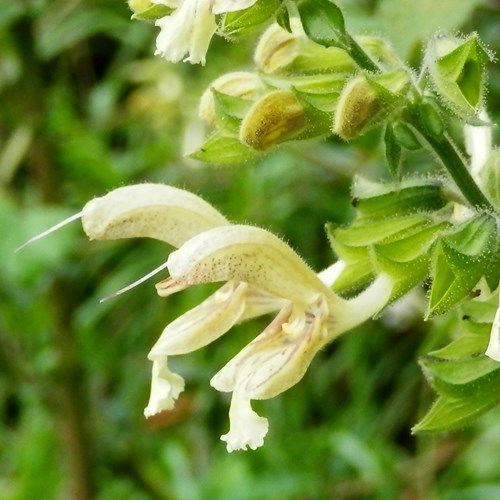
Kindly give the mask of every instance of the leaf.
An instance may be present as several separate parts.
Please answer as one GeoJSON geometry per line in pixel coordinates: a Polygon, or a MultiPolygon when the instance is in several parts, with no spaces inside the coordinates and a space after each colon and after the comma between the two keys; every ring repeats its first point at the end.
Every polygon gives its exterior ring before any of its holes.
{"type": "Polygon", "coordinates": [[[426,216],[416,215],[397,218],[388,218],[374,221],[369,224],[361,224],[351,225],[345,228],[334,229],[333,234],[336,239],[349,246],[360,247],[393,239],[398,239],[398,235],[400,235],[406,231],[417,229],[427,226],[428,220],[426,216]]]}
{"type": "Polygon", "coordinates": [[[197,160],[216,165],[239,165],[254,160],[260,156],[260,154],[240,142],[237,138],[233,137],[216,134],[210,138],[197,150],[187,156],[197,160]]]}
{"type": "Polygon", "coordinates": [[[253,5],[246,9],[230,12],[224,15],[219,30],[221,34],[229,38],[244,35],[251,32],[267,21],[275,15],[276,11],[281,7],[281,0],[259,0],[253,5]]]}
{"type": "Polygon", "coordinates": [[[137,12],[132,15],[132,19],[135,19],[145,21],[154,21],[158,19],[168,15],[172,13],[174,9],[161,4],[156,4],[141,12],[137,12]]]}
{"type": "Polygon", "coordinates": [[[304,30],[310,39],[319,44],[328,47],[345,47],[347,44],[347,39],[343,15],[340,9],[332,2],[328,0],[304,0],[296,4],[304,30]]]}
{"type": "Polygon", "coordinates": [[[475,357],[468,357],[449,360],[429,355],[421,357],[420,362],[426,376],[439,394],[456,397],[468,397],[474,394],[475,392],[484,390],[487,385],[497,383],[499,376],[500,364],[497,362],[483,355],[475,357]]]}
{"type": "Polygon", "coordinates": [[[496,371],[498,375],[495,383],[490,384],[486,390],[473,393],[470,397],[458,397],[440,396],[422,420],[412,428],[412,433],[428,431],[438,432],[442,432],[454,430],[462,428],[470,424],[488,410],[500,402],[500,391],[498,391],[498,384],[500,381],[500,371],[496,371]]]}
{"type": "Polygon", "coordinates": [[[491,263],[497,259],[497,239],[496,223],[492,216],[484,214],[475,217],[460,226],[453,233],[442,238],[436,246],[433,254],[432,269],[432,274],[433,279],[428,306],[427,317],[443,314],[465,298],[474,288],[482,276],[488,273],[491,263]]]}

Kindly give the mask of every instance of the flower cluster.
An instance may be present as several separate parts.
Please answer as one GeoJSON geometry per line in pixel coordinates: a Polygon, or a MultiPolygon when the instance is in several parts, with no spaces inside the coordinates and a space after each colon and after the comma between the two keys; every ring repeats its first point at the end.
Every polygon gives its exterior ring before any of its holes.
{"type": "Polygon", "coordinates": [[[168,370],[168,357],[195,351],[217,339],[241,321],[268,313],[276,314],[265,330],[223,367],[211,380],[211,385],[221,392],[232,392],[229,432],[222,437],[229,451],[260,447],[268,430],[268,420],[256,414],[251,407],[251,400],[273,398],[301,380],[316,353],[328,342],[379,312],[390,299],[394,282],[386,275],[380,274],[362,294],[348,301],[337,296],[329,287],[341,267],[341,261],[317,276],[286,243],[266,230],[253,226],[232,224],[210,205],[191,193],[170,186],[155,184],[140,184],[120,188],[89,202],[82,211],[67,221],[81,217],[84,230],[90,239],[102,240],[135,237],[149,237],[161,240],[178,248],[157,271],[167,268],[171,277],[156,284],[159,296],[168,296],[191,286],[203,283],[223,282],[222,287],[199,305],[181,316],[166,327],[148,355],[153,364],[150,400],[145,410],[146,417],[173,408],[176,400],[185,387],[183,377],[168,370]]]}

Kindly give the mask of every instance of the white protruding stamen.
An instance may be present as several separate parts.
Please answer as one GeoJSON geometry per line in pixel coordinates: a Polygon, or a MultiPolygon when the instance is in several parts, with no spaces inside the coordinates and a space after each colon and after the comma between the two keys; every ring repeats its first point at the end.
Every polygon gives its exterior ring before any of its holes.
{"type": "Polygon", "coordinates": [[[117,291],[110,295],[100,299],[100,304],[110,299],[120,295],[126,292],[142,283],[146,281],[163,270],[167,268],[167,263],[165,262],[144,276],[123,288],[117,291]]]}
{"type": "Polygon", "coordinates": [[[48,235],[78,219],[83,215],[83,211],[78,213],[71,216],[60,222],[43,232],[31,238],[15,250],[16,253],[22,249],[48,235]]]}

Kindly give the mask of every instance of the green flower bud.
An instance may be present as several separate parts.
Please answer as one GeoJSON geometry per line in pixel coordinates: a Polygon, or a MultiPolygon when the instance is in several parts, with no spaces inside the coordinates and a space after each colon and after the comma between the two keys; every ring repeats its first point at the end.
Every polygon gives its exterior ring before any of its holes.
{"type": "Polygon", "coordinates": [[[361,134],[370,124],[373,120],[380,112],[382,108],[382,103],[376,91],[368,81],[365,76],[358,76],[349,81],[340,97],[334,117],[333,132],[346,140],[351,139],[361,134]]]}
{"type": "Polygon", "coordinates": [[[271,25],[261,38],[257,46],[254,56],[255,63],[260,70],[267,74],[312,74],[332,72],[352,72],[356,70],[357,66],[345,50],[335,47],[325,47],[314,42],[308,38],[304,32],[299,20],[291,17],[290,22],[292,32],[290,33],[276,24],[271,25]]]}
{"type": "Polygon", "coordinates": [[[427,48],[425,57],[430,77],[436,93],[441,97],[445,105],[461,117],[470,119],[476,117],[481,105],[484,92],[485,78],[485,64],[492,59],[492,55],[484,48],[476,33],[465,39],[457,38],[451,35],[440,33],[430,40],[427,48]]]}
{"type": "Polygon", "coordinates": [[[367,129],[377,124],[384,118],[399,104],[400,100],[410,81],[407,71],[400,70],[380,75],[370,76],[362,74],[355,77],[348,82],[340,96],[334,118],[333,132],[346,140],[362,135],[367,129]]]}
{"type": "Polygon", "coordinates": [[[264,151],[277,144],[295,137],[306,129],[308,122],[304,108],[292,91],[284,90],[277,90],[266,95],[259,99],[251,108],[241,124],[240,133],[240,140],[257,151],[264,151]]]}

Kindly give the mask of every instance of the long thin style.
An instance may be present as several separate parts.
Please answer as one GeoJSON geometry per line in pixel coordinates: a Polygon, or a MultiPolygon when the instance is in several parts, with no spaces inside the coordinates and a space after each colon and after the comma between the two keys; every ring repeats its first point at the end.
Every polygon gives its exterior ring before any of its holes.
{"type": "Polygon", "coordinates": [[[15,250],[16,253],[22,249],[37,241],[61,228],[78,219],[82,217],[83,211],[71,216],[64,220],[58,223],[45,231],[33,237],[20,246],[15,250]]]}
{"type": "Polygon", "coordinates": [[[167,261],[161,265],[150,272],[144,276],[123,288],[115,292],[110,295],[105,297],[100,300],[100,304],[110,299],[120,295],[126,292],[142,283],[146,281],[163,270],[167,268],[167,261]]]}

